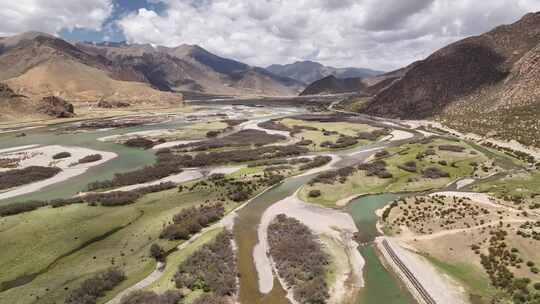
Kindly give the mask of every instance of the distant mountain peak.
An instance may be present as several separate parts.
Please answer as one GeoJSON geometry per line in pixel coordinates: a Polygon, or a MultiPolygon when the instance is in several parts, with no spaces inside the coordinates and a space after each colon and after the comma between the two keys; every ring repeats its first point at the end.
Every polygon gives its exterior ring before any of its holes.
{"type": "Polygon", "coordinates": [[[280,76],[293,78],[306,84],[310,84],[326,77],[326,76],[333,75],[337,78],[345,79],[343,78],[369,77],[382,74],[384,72],[361,68],[356,68],[352,67],[346,68],[337,68],[323,65],[317,62],[309,60],[302,61],[297,61],[291,64],[279,65],[277,63],[266,68],[273,73],[280,76]]]}

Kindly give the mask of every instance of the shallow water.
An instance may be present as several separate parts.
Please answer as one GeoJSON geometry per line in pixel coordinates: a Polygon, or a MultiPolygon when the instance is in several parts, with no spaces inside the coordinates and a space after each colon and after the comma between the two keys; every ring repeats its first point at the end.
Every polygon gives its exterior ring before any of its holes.
{"type": "MultiPolygon", "coordinates": [[[[16,137],[18,132],[0,134],[0,149],[34,144],[43,145],[59,145],[85,147],[91,149],[116,153],[118,157],[100,166],[91,168],[82,174],[66,181],[54,184],[36,192],[7,199],[0,200],[0,204],[33,200],[45,200],[57,198],[67,198],[87,189],[87,185],[93,181],[111,179],[115,173],[127,172],[154,163],[155,159],[155,150],[144,150],[131,148],[110,142],[103,142],[96,140],[102,137],[150,130],[185,127],[197,122],[186,122],[182,117],[168,122],[115,129],[102,131],[93,131],[74,134],[60,134],[55,131],[59,128],[71,125],[71,123],[61,124],[28,130],[24,130],[26,137],[16,137]]],[[[244,112],[238,110],[234,112],[235,118],[247,118],[245,119],[278,117],[288,113],[300,113],[302,110],[288,109],[274,109],[264,108],[275,113],[268,115],[258,115],[248,111],[244,112]]],[[[231,110],[226,107],[216,107],[207,113],[211,114],[215,112],[220,113],[231,110]]]]}
{"type": "Polygon", "coordinates": [[[286,298],[286,292],[280,284],[275,278],[273,288],[269,294],[261,294],[259,290],[257,272],[253,258],[253,250],[258,241],[257,232],[257,227],[265,210],[275,203],[293,194],[299,188],[314,176],[304,176],[288,179],[283,183],[265,192],[253,200],[240,211],[234,225],[235,238],[238,248],[238,264],[240,276],[240,299],[241,303],[250,303],[284,304],[289,302],[286,298]]]}
{"type": "Polygon", "coordinates": [[[393,194],[381,194],[366,196],[354,200],[348,205],[347,211],[353,218],[358,228],[360,235],[360,241],[366,245],[359,246],[359,250],[366,262],[363,271],[365,286],[360,292],[358,302],[360,304],[375,304],[379,303],[390,304],[412,304],[417,302],[414,299],[395,275],[387,271],[380,259],[372,242],[379,234],[376,228],[377,218],[375,211],[385,206],[400,196],[393,194]]]}

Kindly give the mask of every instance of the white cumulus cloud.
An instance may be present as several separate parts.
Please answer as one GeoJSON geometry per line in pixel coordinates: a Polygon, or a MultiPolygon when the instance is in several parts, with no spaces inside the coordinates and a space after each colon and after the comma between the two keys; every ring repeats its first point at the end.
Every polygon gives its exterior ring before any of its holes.
{"type": "Polygon", "coordinates": [[[514,22],[527,12],[540,10],[540,0],[493,0],[487,1],[467,0],[273,0],[153,0],[166,3],[167,9],[159,14],[147,9],[140,9],[117,21],[129,42],[176,46],[183,43],[200,45],[217,54],[246,62],[250,64],[263,66],[274,63],[288,63],[293,61],[309,59],[336,66],[356,66],[390,70],[423,58],[444,45],[470,35],[479,34],[501,24],[514,22]]]}
{"type": "Polygon", "coordinates": [[[87,29],[100,30],[104,22],[110,15],[113,9],[113,5],[112,0],[2,0],[0,12],[0,35],[8,35],[20,33],[26,31],[40,31],[53,34],[57,34],[63,29],[85,28],[87,29]]]}

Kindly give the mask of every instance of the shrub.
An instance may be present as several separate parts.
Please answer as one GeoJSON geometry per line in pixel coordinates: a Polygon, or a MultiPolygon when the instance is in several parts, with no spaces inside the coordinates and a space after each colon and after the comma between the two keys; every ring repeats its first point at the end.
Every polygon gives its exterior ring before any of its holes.
{"type": "Polygon", "coordinates": [[[308,146],[313,144],[314,142],[312,140],[304,139],[296,143],[297,145],[302,146],[308,146]]]}
{"type": "Polygon", "coordinates": [[[268,228],[268,240],[270,249],[269,251],[276,265],[279,275],[293,290],[293,295],[296,300],[301,303],[325,303],[329,297],[328,288],[325,281],[326,268],[330,262],[329,257],[324,251],[320,242],[316,236],[309,229],[309,228],[294,218],[290,218],[283,214],[279,214],[271,223],[268,228]]]}
{"type": "Polygon", "coordinates": [[[329,163],[333,159],[329,156],[316,156],[313,160],[299,167],[300,170],[308,170],[314,168],[320,167],[325,165],[329,163]]]}
{"type": "Polygon", "coordinates": [[[193,303],[194,304],[230,304],[230,301],[223,297],[218,296],[209,294],[204,294],[196,299],[193,303]]]}
{"type": "Polygon", "coordinates": [[[423,176],[426,178],[434,179],[441,178],[450,177],[449,173],[445,172],[440,169],[436,167],[427,167],[423,172],[423,176]]]}
{"type": "Polygon", "coordinates": [[[4,217],[6,216],[10,216],[26,212],[29,212],[45,206],[47,205],[47,202],[43,201],[28,201],[30,202],[18,203],[13,203],[4,205],[0,205],[0,216],[4,217]]]}
{"type": "Polygon", "coordinates": [[[340,136],[335,143],[328,141],[321,143],[321,147],[325,147],[333,149],[341,149],[345,148],[350,147],[357,144],[358,142],[356,138],[348,136],[340,136]]]}
{"type": "Polygon", "coordinates": [[[328,184],[332,184],[336,181],[338,176],[338,172],[335,170],[331,170],[322,173],[312,179],[308,184],[313,185],[317,183],[328,184]]]}
{"type": "Polygon", "coordinates": [[[152,148],[155,144],[155,142],[151,140],[141,137],[134,137],[136,138],[129,139],[125,142],[124,143],[125,146],[136,148],[148,149],[152,148]]]}
{"type": "Polygon", "coordinates": [[[389,205],[389,207],[385,208],[382,215],[382,220],[385,221],[386,221],[392,210],[394,208],[398,206],[398,202],[396,200],[389,205]]]}
{"type": "Polygon", "coordinates": [[[121,299],[120,304],[177,304],[183,298],[183,294],[179,291],[173,290],[168,291],[163,294],[159,295],[152,291],[145,291],[139,290],[130,293],[121,299]]]}
{"type": "Polygon", "coordinates": [[[387,171],[386,168],[386,163],[382,160],[378,160],[370,163],[363,163],[359,165],[358,164],[358,169],[363,171],[367,171],[366,175],[371,176],[375,175],[381,178],[391,178],[392,174],[387,171]]]}
{"type": "Polygon", "coordinates": [[[133,203],[141,197],[140,193],[136,191],[112,191],[114,192],[100,193],[93,193],[85,195],[84,200],[91,204],[95,204],[99,203],[103,206],[121,206],[131,204],[133,203]]]}
{"type": "Polygon", "coordinates": [[[398,165],[398,169],[399,168],[408,172],[415,173],[417,172],[417,165],[415,161],[408,161],[402,165],[398,165]]]}
{"type": "Polygon", "coordinates": [[[321,191],[319,190],[314,189],[314,190],[309,191],[308,196],[314,198],[321,196],[321,191]]]}
{"type": "Polygon", "coordinates": [[[437,148],[439,148],[439,150],[444,151],[459,152],[463,152],[465,149],[465,147],[456,145],[441,145],[437,148]]]}
{"type": "Polygon", "coordinates": [[[31,166],[26,168],[10,170],[8,171],[0,172],[0,190],[3,190],[27,184],[47,179],[53,177],[62,171],[60,168],[54,167],[31,166]]]}
{"type": "Polygon", "coordinates": [[[94,155],[89,155],[82,158],[78,160],[78,162],[79,164],[90,163],[94,162],[99,161],[102,159],[102,155],[98,154],[92,154],[94,155]]]}
{"type": "Polygon", "coordinates": [[[49,204],[52,208],[57,208],[74,204],[77,204],[84,203],[84,198],[79,196],[77,197],[70,198],[64,199],[55,199],[50,201],[49,204]]]}
{"type": "Polygon", "coordinates": [[[217,236],[215,240],[208,244],[204,245],[180,265],[174,277],[175,283],[177,288],[188,288],[192,290],[202,290],[206,292],[212,292],[216,297],[231,296],[237,292],[236,279],[237,275],[235,258],[231,242],[232,238],[232,234],[228,231],[224,231],[217,236]]]}
{"type": "Polygon", "coordinates": [[[150,256],[156,260],[158,261],[162,261],[164,256],[164,251],[162,248],[162,247],[155,243],[153,243],[150,248],[150,256]]]}
{"type": "Polygon", "coordinates": [[[214,138],[218,136],[221,132],[220,131],[210,130],[212,131],[209,131],[206,133],[206,137],[210,138],[214,138]]]}
{"type": "Polygon", "coordinates": [[[382,158],[387,157],[391,154],[386,150],[383,150],[376,152],[375,155],[376,158],[382,158]]]}
{"type": "Polygon", "coordinates": [[[161,233],[159,238],[174,240],[188,239],[193,234],[199,232],[202,228],[206,227],[222,218],[224,216],[225,210],[222,203],[217,203],[212,205],[203,205],[199,207],[186,208],[173,217],[173,223],[165,227],[161,233]]]}
{"type": "Polygon", "coordinates": [[[114,268],[108,270],[84,281],[81,286],[70,293],[65,301],[66,304],[95,304],[99,298],[105,295],[105,292],[110,291],[126,278],[124,273],[121,270],[114,268]]]}
{"type": "Polygon", "coordinates": [[[89,190],[105,189],[149,182],[161,179],[174,174],[180,174],[183,170],[178,165],[167,163],[159,163],[151,166],[147,166],[130,172],[115,174],[112,180],[104,181],[97,181],[88,185],[89,190]]]}
{"type": "Polygon", "coordinates": [[[194,142],[176,146],[172,149],[179,149],[183,151],[204,151],[226,147],[238,147],[255,145],[256,146],[263,146],[287,139],[281,135],[269,134],[263,131],[251,129],[247,129],[219,138],[210,140],[194,142]]]}
{"type": "Polygon", "coordinates": [[[56,160],[61,159],[67,158],[71,157],[71,153],[67,152],[62,152],[55,154],[52,158],[56,160]]]}

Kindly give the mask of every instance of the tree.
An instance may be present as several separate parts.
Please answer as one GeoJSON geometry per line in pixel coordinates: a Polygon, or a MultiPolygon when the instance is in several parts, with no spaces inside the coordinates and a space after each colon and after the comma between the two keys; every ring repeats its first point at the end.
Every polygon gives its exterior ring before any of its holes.
{"type": "Polygon", "coordinates": [[[155,243],[153,243],[150,248],[150,256],[156,260],[157,261],[162,261],[162,260],[164,257],[164,251],[161,246],[155,243]]]}

